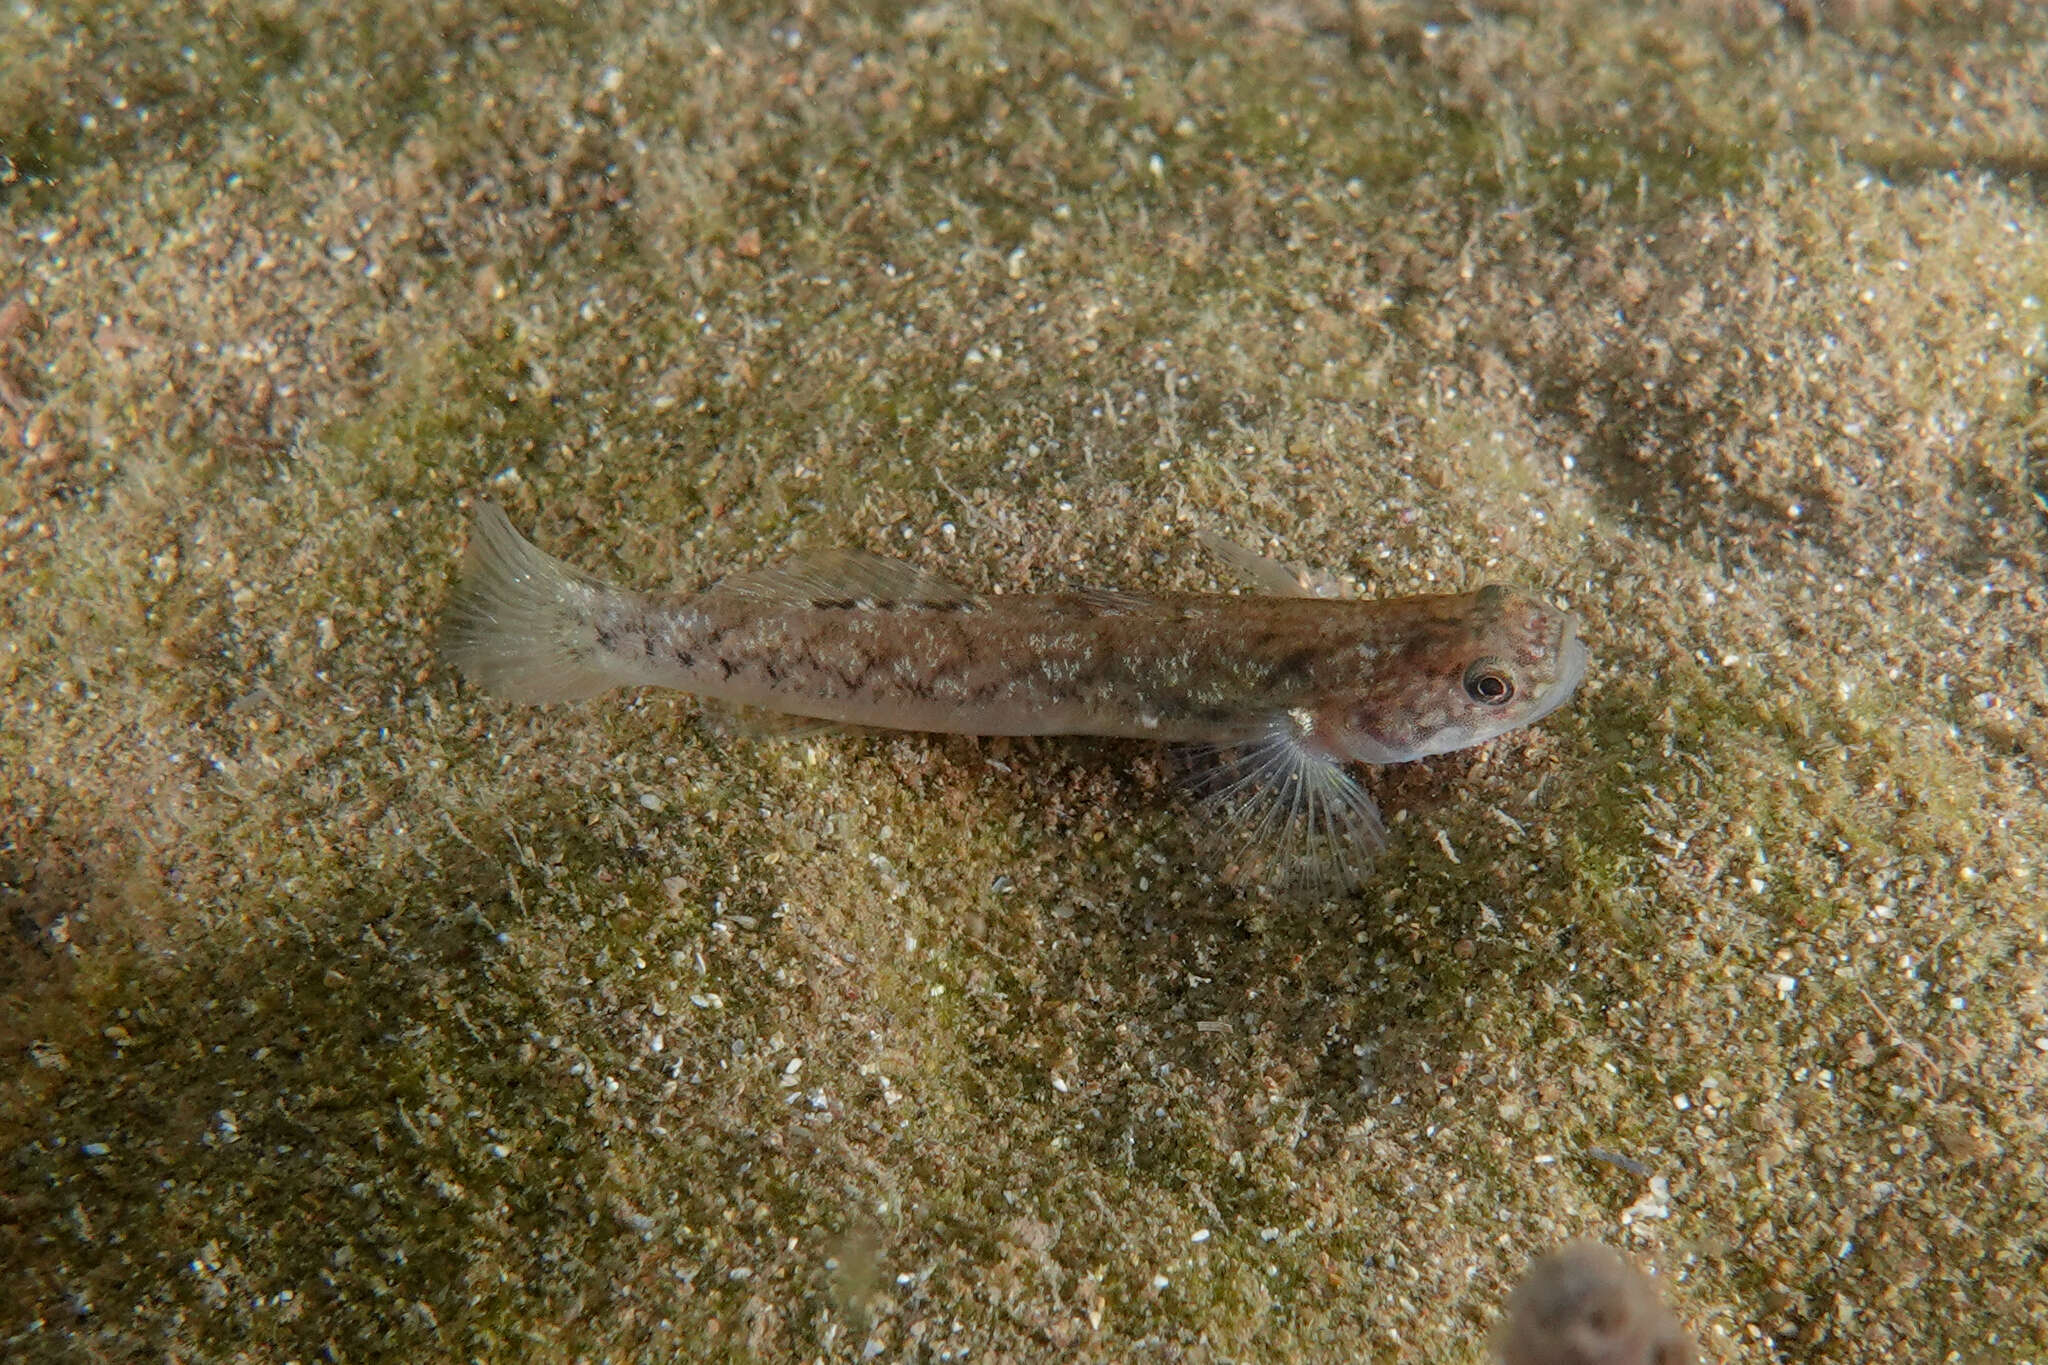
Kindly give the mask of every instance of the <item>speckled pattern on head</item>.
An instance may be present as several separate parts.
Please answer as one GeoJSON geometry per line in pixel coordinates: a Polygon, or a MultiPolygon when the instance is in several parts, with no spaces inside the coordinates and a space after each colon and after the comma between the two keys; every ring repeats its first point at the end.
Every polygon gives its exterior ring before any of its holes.
{"type": "Polygon", "coordinates": [[[1380,663],[1361,675],[1350,707],[1327,721],[1337,733],[1348,733],[1347,757],[1371,763],[1400,762],[1471,746],[1543,718],[1569,698],[1584,674],[1586,655],[1573,615],[1529,593],[1489,584],[1469,594],[1398,599],[1373,605],[1406,618],[1404,646],[1390,668],[1380,663]]]}

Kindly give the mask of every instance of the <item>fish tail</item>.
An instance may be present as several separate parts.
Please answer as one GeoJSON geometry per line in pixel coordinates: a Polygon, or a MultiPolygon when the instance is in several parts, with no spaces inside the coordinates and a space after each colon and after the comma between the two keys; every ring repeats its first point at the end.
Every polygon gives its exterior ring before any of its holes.
{"type": "Polygon", "coordinates": [[[443,657],[471,682],[492,695],[518,702],[567,701],[594,696],[633,680],[599,641],[599,621],[631,595],[548,555],[521,536],[498,505],[479,503],[459,585],[444,617],[440,647],[443,657]]]}

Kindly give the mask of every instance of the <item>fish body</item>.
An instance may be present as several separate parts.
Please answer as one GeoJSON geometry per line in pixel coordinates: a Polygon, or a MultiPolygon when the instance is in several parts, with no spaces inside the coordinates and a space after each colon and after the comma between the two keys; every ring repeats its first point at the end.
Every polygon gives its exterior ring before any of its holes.
{"type": "MultiPolygon", "coordinates": [[[[1038,595],[976,595],[903,563],[839,550],[736,576],[692,596],[646,594],[613,586],[547,556],[518,535],[498,507],[483,504],[447,624],[443,652],[465,676],[492,694],[527,702],[577,699],[625,685],[670,686],[720,702],[850,725],[977,735],[1093,735],[1199,745],[1235,753],[1219,794],[1240,818],[1283,838],[1299,836],[1348,862],[1381,841],[1377,813],[1342,765],[1398,762],[1475,744],[1545,716],[1571,694],[1586,664],[1572,614],[1508,587],[1376,601],[1097,590],[1038,595]]],[[[1305,582],[1265,560],[1254,562],[1261,583],[1305,582]]]]}

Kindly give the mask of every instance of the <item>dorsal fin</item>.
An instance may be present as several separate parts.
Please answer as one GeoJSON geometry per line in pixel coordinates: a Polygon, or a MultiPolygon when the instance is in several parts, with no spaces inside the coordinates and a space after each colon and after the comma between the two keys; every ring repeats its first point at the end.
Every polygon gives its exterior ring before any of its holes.
{"type": "Polygon", "coordinates": [[[727,577],[710,590],[712,594],[744,597],[789,607],[866,606],[904,606],[955,607],[972,600],[972,593],[909,564],[860,551],[828,550],[800,555],[765,568],[727,577]]]}
{"type": "Polygon", "coordinates": [[[1084,588],[1070,591],[1069,595],[1082,601],[1099,612],[1118,615],[1142,613],[1156,606],[1155,599],[1142,594],[1120,589],[1104,588],[1084,588]]]}
{"type": "Polygon", "coordinates": [[[1203,548],[1266,595],[1284,597],[1342,598],[1348,596],[1342,585],[1333,575],[1315,572],[1263,556],[1248,548],[1210,531],[1197,531],[1196,539],[1203,548]]]}

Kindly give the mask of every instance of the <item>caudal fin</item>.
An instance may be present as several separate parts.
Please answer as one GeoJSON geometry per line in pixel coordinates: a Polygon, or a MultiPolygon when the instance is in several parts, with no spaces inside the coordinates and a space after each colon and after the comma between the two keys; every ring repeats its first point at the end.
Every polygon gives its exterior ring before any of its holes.
{"type": "Polygon", "coordinates": [[[517,702],[549,702],[588,698],[628,681],[606,666],[606,654],[598,645],[597,621],[608,599],[618,596],[617,589],[540,551],[517,532],[499,506],[479,503],[459,585],[444,615],[440,649],[443,657],[471,682],[490,694],[517,702]]]}

